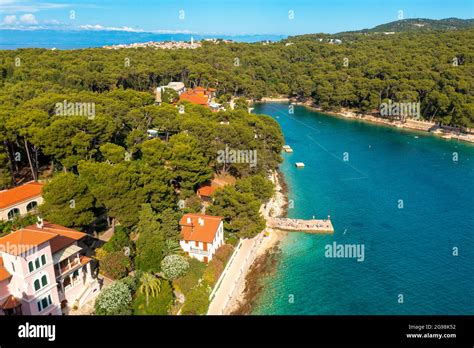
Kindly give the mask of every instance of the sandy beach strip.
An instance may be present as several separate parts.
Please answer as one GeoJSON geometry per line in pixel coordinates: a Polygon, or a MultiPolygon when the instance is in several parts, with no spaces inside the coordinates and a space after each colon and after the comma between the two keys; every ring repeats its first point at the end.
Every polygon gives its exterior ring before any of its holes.
{"type": "MultiPolygon", "coordinates": [[[[234,259],[234,265],[230,265],[228,274],[224,278],[220,287],[216,292],[216,296],[212,301],[209,308],[208,314],[222,314],[226,315],[231,314],[237,311],[243,306],[248,306],[249,290],[247,286],[247,280],[256,263],[261,263],[264,259],[269,257],[273,252],[277,250],[279,243],[283,240],[288,233],[268,227],[254,238],[243,240],[242,245],[234,259]]],[[[286,188],[282,177],[276,171],[271,174],[271,180],[275,185],[275,192],[273,196],[267,204],[261,207],[262,216],[268,221],[268,217],[275,217],[287,214],[285,210],[287,205],[286,188]]]]}
{"type": "Polygon", "coordinates": [[[474,134],[470,133],[461,133],[439,127],[436,123],[427,121],[422,121],[411,119],[407,119],[406,122],[394,121],[380,117],[375,116],[368,114],[363,114],[351,109],[343,109],[339,112],[325,111],[309,102],[303,103],[295,103],[295,104],[304,106],[319,112],[332,116],[343,117],[347,119],[352,119],[375,124],[404,129],[412,131],[417,131],[448,139],[455,139],[467,142],[474,143],[474,134]]]}

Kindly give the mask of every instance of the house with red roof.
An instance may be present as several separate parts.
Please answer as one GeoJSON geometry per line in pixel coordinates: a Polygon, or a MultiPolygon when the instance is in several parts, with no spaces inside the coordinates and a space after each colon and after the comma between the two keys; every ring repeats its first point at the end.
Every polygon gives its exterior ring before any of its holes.
{"type": "Polygon", "coordinates": [[[206,185],[201,187],[197,190],[197,194],[203,201],[208,202],[212,202],[212,196],[215,191],[217,188],[217,187],[209,185],[206,185]]]}
{"type": "Polygon", "coordinates": [[[203,262],[209,262],[212,258],[218,248],[224,244],[224,239],[223,218],[218,216],[213,216],[201,214],[184,214],[180,220],[181,232],[181,236],[180,245],[186,254],[203,262]]]}
{"type": "Polygon", "coordinates": [[[91,259],[84,255],[84,250],[80,242],[87,234],[68,228],[40,220],[37,224],[18,230],[0,238],[0,315],[61,315],[64,308],[75,306],[79,307],[93,298],[99,293],[99,284],[92,274],[90,263],[91,259]]]}
{"type": "Polygon", "coordinates": [[[212,88],[207,89],[200,86],[196,87],[197,88],[187,90],[180,95],[180,101],[187,101],[191,103],[208,107],[211,102],[212,98],[214,98],[216,90],[212,88]]]}
{"type": "Polygon", "coordinates": [[[33,181],[11,189],[0,191],[0,220],[12,220],[14,217],[24,215],[36,209],[38,205],[43,204],[42,192],[43,184],[33,181]]]}

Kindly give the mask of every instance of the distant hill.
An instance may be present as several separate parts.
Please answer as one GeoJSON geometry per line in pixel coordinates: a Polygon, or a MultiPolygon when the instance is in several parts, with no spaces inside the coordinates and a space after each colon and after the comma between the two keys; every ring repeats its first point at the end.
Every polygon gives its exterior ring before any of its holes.
{"type": "Polygon", "coordinates": [[[348,32],[343,33],[365,33],[388,32],[411,32],[416,31],[439,30],[453,30],[470,28],[474,28],[474,19],[469,19],[449,18],[438,20],[422,18],[415,18],[411,19],[405,19],[391,22],[374,27],[374,28],[348,32]]]}
{"type": "Polygon", "coordinates": [[[414,33],[419,32],[444,31],[466,29],[474,28],[474,19],[470,19],[448,18],[439,20],[420,18],[414,18],[395,21],[379,25],[370,29],[365,29],[353,31],[340,32],[335,34],[319,33],[290,36],[282,42],[290,42],[296,40],[318,40],[324,42],[329,42],[336,39],[351,40],[360,36],[360,34],[397,33],[414,33]]]}

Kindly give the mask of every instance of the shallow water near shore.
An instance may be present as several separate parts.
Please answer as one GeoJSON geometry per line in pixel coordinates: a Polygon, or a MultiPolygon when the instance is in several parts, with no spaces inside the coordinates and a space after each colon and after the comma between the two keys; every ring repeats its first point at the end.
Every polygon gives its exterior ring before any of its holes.
{"type": "Polygon", "coordinates": [[[288,104],[282,103],[255,104],[254,112],[273,116],[281,126],[287,143],[293,148],[294,154],[284,154],[285,162],[280,166],[288,185],[290,203],[289,218],[324,218],[330,214],[335,230],[334,235],[313,235],[292,232],[281,244],[282,255],[275,274],[264,281],[265,287],[252,314],[259,314],[474,314],[474,145],[442,139],[426,134],[342,119],[315,112],[302,106],[294,106],[294,114],[288,114],[288,104]],[[354,244],[364,248],[364,261],[357,261],[357,257],[325,257],[325,247],[335,242],[339,245],[354,244]],[[294,162],[305,162],[305,168],[297,169],[294,162]],[[458,256],[453,256],[453,248],[458,248],[458,256]],[[452,161],[457,152],[458,161],[452,161]]]}

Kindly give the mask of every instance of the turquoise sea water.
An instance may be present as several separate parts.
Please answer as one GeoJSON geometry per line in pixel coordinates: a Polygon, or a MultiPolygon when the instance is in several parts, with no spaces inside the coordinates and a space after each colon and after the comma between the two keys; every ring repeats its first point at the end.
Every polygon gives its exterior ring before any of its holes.
{"type": "Polygon", "coordinates": [[[342,119],[314,112],[296,105],[294,114],[288,114],[288,104],[267,103],[256,105],[254,113],[271,114],[281,125],[286,141],[295,151],[291,154],[284,154],[285,162],[280,166],[289,187],[289,199],[294,200],[294,209],[289,209],[288,216],[296,218],[322,218],[330,214],[335,230],[334,235],[310,235],[292,232],[282,243],[282,258],[275,274],[265,280],[265,288],[254,310],[254,314],[451,314],[474,314],[474,146],[453,140],[440,139],[429,135],[342,119]],[[325,246],[334,242],[338,244],[364,244],[364,261],[359,262],[354,258],[325,258],[325,246]],[[295,168],[294,162],[304,162],[306,166],[303,170],[295,168]],[[452,256],[455,246],[459,251],[459,256],[452,256]],[[453,161],[453,153],[458,153],[458,162],[453,161]],[[349,161],[343,161],[345,152],[349,161]]]}

